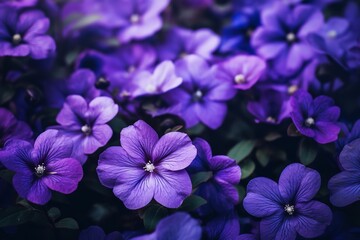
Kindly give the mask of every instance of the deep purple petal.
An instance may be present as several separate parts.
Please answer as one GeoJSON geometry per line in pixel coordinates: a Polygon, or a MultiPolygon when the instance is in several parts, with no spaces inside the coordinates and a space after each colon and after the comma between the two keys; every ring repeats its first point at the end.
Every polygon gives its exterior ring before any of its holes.
{"type": "Polygon", "coordinates": [[[20,173],[29,174],[35,170],[31,167],[35,167],[37,163],[37,161],[32,159],[31,153],[33,149],[32,145],[28,142],[21,140],[10,140],[6,145],[5,144],[6,158],[2,159],[2,164],[7,168],[12,171],[20,173]]]}
{"type": "Polygon", "coordinates": [[[105,145],[109,141],[112,136],[113,133],[111,128],[107,125],[96,125],[92,128],[91,133],[91,135],[87,136],[84,137],[82,141],[83,150],[85,154],[90,154],[94,153],[97,149],[105,145]]]}
{"type": "Polygon", "coordinates": [[[71,193],[76,190],[78,183],[82,179],[83,175],[83,170],[81,165],[78,160],[71,158],[66,158],[60,160],[51,162],[46,166],[46,170],[47,174],[42,180],[51,190],[57,191],[62,193],[67,194],[71,193]]]}
{"type": "Polygon", "coordinates": [[[158,140],[158,136],[154,129],[142,120],[140,120],[132,125],[127,127],[122,130],[120,136],[120,141],[122,146],[129,155],[134,158],[145,159],[143,160],[150,159],[153,149],[155,145],[158,140]]]}
{"type": "Polygon", "coordinates": [[[82,97],[78,95],[72,95],[67,97],[66,102],[65,102],[63,107],[57,116],[56,120],[60,125],[67,126],[81,126],[81,122],[80,119],[84,118],[86,114],[86,112],[88,108],[86,100],[82,97]]]}
{"type": "Polygon", "coordinates": [[[157,165],[161,165],[163,168],[174,171],[181,170],[189,166],[196,156],[197,151],[190,138],[186,134],[177,132],[173,132],[163,135],[156,144],[153,150],[152,155],[153,162],[157,165]]]}
{"type": "Polygon", "coordinates": [[[234,159],[232,159],[226,156],[222,156],[218,155],[219,156],[215,156],[209,160],[209,165],[211,170],[215,172],[215,173],[214,177],[215,181],[224,181],[235,185],[239,183],[241,178],[241,170],[234,159]]]}
{"type": "Polygon", "coordinates": [[[324,144],[336,141],[340,132],[340,127],[336,123],[326,122],[317,122],[316,125],[317,131],[315,131],[315,134],[314,139],[319,143],[324,144]]]}
{"type": "Polygon", "coordinates": [[[360,147],[359,149],[360,143],[360,139],[358,139],[351,142],[345,146],[340,154],[339,158],[341,165],[345,170],[354,171],[360,171],[360,147]]]}
{"type": "Polygon", "coordinates": [[[360,200],[360,181],[359,183],[360,175],[359,170],[354,171],[344,171],[334,176],[329,180],[328,187],[331,193],[330,200],[332,204],[338,207],[343,207],[358,201],[360,200]]]}
{"type": "Polygon", "coordinates": [[[192,187],[190,178],[188,174],[185,170],[175,171],[170,171],[166,169],[162,168],[158,169],[158,173],[154,176],[155,186],[156,184],[154,197],[157,202],[166,207],[171,208],[177,208],[181,205],[185,198],[191,194],[192,187]]]}
{"type": "Polygon", "coordinates": [[[56,45],[54,39],[49,36],[40,36],[33,38],[29,44],[31,55],[32,58],[37,59],[42,59],[46,58],[52,54],[53,54],[56,48],[56,45]]]}
{"type": "Polygon", "coordinates": [[[81,231],[79,236],[79,240],[104,240],[106,235],[102,228],[101,228],[98,226],[91,226],[81,231]]]}
{"type": "Polygon", "coordinates": [[[295,229],[292,225],[291,223],[291,219],[286,219],[283,212],[279,212],[263,219],[260,223],[261,240],[262,239],[291,240],[295,240],[296,238],[296,233],[295,229]]]}
{"type": "Polygon", "coordinates": [[[225,117],[227,112],[227,108],[226,104],[222,102],[210,101],[203,102],[205,103],[195,105],[195,109],[197,117],[199,118],[201,122],[202,122],[209,127],[213,129],[216,129],[220,127],[225,117]]]}

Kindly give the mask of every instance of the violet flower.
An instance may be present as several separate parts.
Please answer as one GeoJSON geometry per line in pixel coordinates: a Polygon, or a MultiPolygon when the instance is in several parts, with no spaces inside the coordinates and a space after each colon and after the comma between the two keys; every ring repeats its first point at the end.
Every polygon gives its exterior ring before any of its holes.
{"type": "Polygon", "coordinates": [[[133,238],[132,240],[169,240],[167,239],[176,240],[200,240],[202,232],[199,222],[191,217],[188,213],[178,212],[164,218],[157,224],[155,232],[151,234],[146,235],[133,238]]]}
{"type": "Polygon", "coordinates": [[[266,69],[266,63],[260,58],[256,56],[239,55],[231,58],[222,63],[218,64],[216,68],[215,73],[216,78],[226,81],[232,82],[234,85],[234,87],[240,90],[246,90],[252,87],[261,77],[264,73],[266,69]]]}
{"type": "Polygon", "coordinates": [[[130,209],[138,209],[146,206],[153,198],[162,205],[169,208],[176,208],[180,206],[185,198],[190,195],[192,188],[190,178],[185,169],[192,162],[196,155],[196,149],[192,144],[190,139],[186,134],[177,132],[167,133],[159,139],[157,133],[147,124],[143,121],[139,120],[135,124],[123,129],[120,135],[121,147],[111,147],[106,150],[100,155],[99,163],[97,170],[100,181],[105,186],[113,189],[114,194],[130,209]]]}
{"type": "Polygon", "coordinates": [[[331,178],[328,184],[328,187],[331,193],[330,200],[332,204],[338,207],[343,207],[360,200],[360,151],[359,146],[360,142],[360,138],[351,142],[345,146],[340,154],[339,159],[341,166],[344,170],[331,178]]]}
{"type": "Polygon", "coordinates": [[[0,108],[0,114],[1,118],[0,125],[0,161],[3,159],[5,154],[6,150],[4,147],[7,141],[9,141],[13,139],[26,140],[31,140],[32,134],[33,134],[30,128],[26,123],[21,121],[17,121],[15,117],[11,112],[4,108],[0,108]]]}
{"type": "Polygon", "coordinates": [[[82,230],[79,235],[79,240],[124,240],[124,239],[121,233],[117,231],[112,232],[107,235],[105,233],[103,229],[98,226],[91,226],[86,229],[82,230]]]}
{"type": "Polygon", "coordinates": [[[0,57],[3,56],[24,57],[29,56],[35,59],[42,59],[46,58],[55,51],[56,46],[54,40],[49,36],[46,33],[49,27],[49,19],[40,11],[36,10],[32,10],[21,12],[15,8],[5,6],[1,6],[0,11],[0,57]]]}
{"type": "Polygon", "coordinates": [[[217,215],[205,224],[204,229],[203,228],[205,238],[203,239],[212,240],[228,240],[232,239],[233,240],[237,239],[238,235],[239,235],[240,231],[239,217],[235,211],[231,211],[226,214],[218,215],[217,215]]]}
{"type": "Polygon", "coordinates": [[[165,41],[158,46],[158,56],[160,60],[175,60],[191,54],[197,55],[205,59],[210,59],[213,53],[217,48],[220,43],[220,38],[213,32],[209,29],[201,29],[193,31],[188,29],[178,27],[174,27],[167,33],[165,41]]]}
{"type": "Polygon", "coordinates": [[[315,138],[313,139],[319,143],[324,144],[337,140],[340,129],[339,125],[337,123],[340,113],[340,108],[334,105],[334,101],[330,97],[324,96],[319,96],[313,100],[312,96],[306,91],[299,90],[291,98],[290,102],[292,109],[290,115],[298,131],[302,134],[308,137],[315,138]]]}
{"type": "Polygon", "coordinates": [[[51,190],[66,194],[70,194],[76,190],[78,183],[83,178],[83,172],[82,167],[77,159],[72,158],[72,150],[73,146],[71,141],[62,137],[56,130],[47,130],[36,139],[34,146],[30,143],[22,140],[12,140],[6,144],[7,149],[12,153],[3,163],[7,169],[15,172],[13,179],[13,184],[15,189],[21,197],[25,198],[31,202],[42,205],[47,203],[51,198],[51,190]]]}
{"type": "Polygon", "coordinates": [[[303,63],[309,60],[313,57],[314,53],[310,45],[306,42],[306,38],[309,33],[318,31],[323,26],[323,15],[318,9],[307,5],[299,5],[292,7],[278,4],[273,7],[263,10],[261,16],[263,26],[257,28],[252,37],[252,44],[258,54],[266,60],[272,60],[276,71],[285,75],[296,71],[300,69],[303,63]]]}
{"type": "Polygon", "coordinates": [[[270,240],[277,239],[295,240],[298,234],[303,237],[308,238],[312,238],[317,237],[324,233],[327,226],[331,223],[332,213],[328,206],[318,201],[312,200],[320,187],[321,178],[318,172],[298,163],[294,163],[287,166],[281,174],[278,184],[271,179],[260,177],[251,180],[247,187],[247,194],[243,203],[245,210],[253,216],[261,218],[260,229],[261,238],[270,240]]]}
{"type": "MultiPolygon", "coordinates": [[[[92,154],[99,148],[105,145],[110,139],[112,135],[112,130],[106,123],[114,118],[118,112],[118,107],[111,98],[105,97],[97,97],[89,103],[82,97],[78,95],[72,95],[67,98],[63,107],[57,116],[56,121],[61,125],[60,132],[66,137],[71,139],[74,143],[76,152],[75,155],[79,157],[85,154],[92,154]]],[[[84,163],[84,158],[81,158],[81,162],[84,163]]]]}
{"type": "Polygon", "coordinates": [[[0,4],[5,4],[9,6],[18,7],[29,7],[33,6],[37,4],[38,0],[15,0],[17,1],[11,0],[0,0],[0,4]]]}
{"type": "Polygon", "coordinates": [[[172,113],[178,115],[183,118],[186,122],[187,127],[191,127],[200,122],[213,129],[219,128],[224,119],[227,112],[227,108],[226,101],[232,99],[236,92],[231,83],[227,81],[223,81],[216,79],[207,62],[201,58],[195,55],[190,55],[181,60],[176,63],[176,72],[178,76],[183,78],[183,83],[177,88],[167,93],[164,97],[169,104],[170,105],[175,106],[172,113]]]}
{"type": "Polygon", "coordinates": [[[240,182],[241,176],[241,170],[235,160],[223,155],[213,156],[210,145],[203,139],[197,137],[193,143],[197,149],[197,156],[188,169],[189,173],[208,172],[212,172],[212,177],[206,182],[200,184],[194,193],[202,197],[208,202],[197,210],[203,215],[208,215],[213,213],[222,214],[233,210],[234,206],[238,203],[239,199],[238,190],[237,192],[236,185],[240,182]]]}

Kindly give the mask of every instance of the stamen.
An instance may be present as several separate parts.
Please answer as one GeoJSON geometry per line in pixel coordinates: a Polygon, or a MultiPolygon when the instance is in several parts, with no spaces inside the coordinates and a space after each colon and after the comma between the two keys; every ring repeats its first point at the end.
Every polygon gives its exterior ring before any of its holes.
{"type": "Polygon", "coordinates": [[[134,14],[132,15],[131,15],[130,19],[131,23],[135,24],[139,22],[140,20],[140,16],[138,14],[134,14]]]}
{"type": "Polygon", "coordinates": [[[20,34],[14,34],[12,38],[12,40],[13,44],[17,45],[18,44],[22,41],[22,38],[20,34]]]}
{"type": "Polygon", "coordinates": [[[294,214],[295,211],[294,206],[295,205],[291,205],[287,204],[284,206],[284,211],[288,213],[290,216],[294,214]]]}
{"type": "Polygon", "coordinates": [[[276,119],[274,117],[270,116],[269,115],[266,119],[266,122],[272,123],[276,123],[276,119]]]}
{"type": "Polygon", "coordinates": [[[38,167],[33,168],[35,169],[35,173],[37,177],[41,177],[43,176],[46,169],[46,166],[45,168],[44,163],[41,163],[43,164],[36,166],[38,167]]]}
{"type": "Polygon", "coordinates": [[[314,125],[315,124],[315,120],[311,117],[307,118],[305,121],[305,125],[308,127],[310,127],[314,125]]]}
{"type": "Polygon", "coordinates": [[[328,39],[329,38],[335,38],[337,36],[337,32],[335,30],[331,30],[327,32],[328,39]]]}
{"type": "Polygon", "coordinates": [[[287,34],[286,37],[287,41],[290,42],[294,42],[296,39],[296,35],[293,33],[291,32],[287,34]]]}
{"type": "Polygon", "coordinates": [[[237,74],[234,79],[235,83],[240,84],[241,83],[245,83],[246,81],[245,76],[242,74],[237,74]]]}
{"type": "Polygon", "coordinates": [[[91,127],[86,124],[87,125],[82,126],[81,129],[81,130],[84,134],[89,135],[90,134],[92,130],[91,131],[91,127]]]}
{"type": "Polygon", "coordinates": [[[155,165],[154,167],[153,162],[152,164],[150,160],[147,164],[146,162],[146,164],[143,168],[144,170],[149,172],[152,173],[155,169],[155,165]]]}

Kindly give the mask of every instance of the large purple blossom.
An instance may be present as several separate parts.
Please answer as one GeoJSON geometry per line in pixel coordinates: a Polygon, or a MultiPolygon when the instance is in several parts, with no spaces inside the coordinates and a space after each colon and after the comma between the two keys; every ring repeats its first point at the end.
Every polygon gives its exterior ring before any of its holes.
{"type": "Polygon", "coordinates": [[[311,95],[308,92],[300,90],[295,93],[290,100],[292,108],[290,115],[296,127],[300,133],[308,137],[314,138],[319,143],[323,144],[335,141],[338,137],[340,131],[340,127],[337,123],[340,113],[340,108],[334,105],[334,101],[330,97],[324,96],[319,96],[313,100],[311,95]]]}
{"type": "Polygon", "coordinates": [[[330,201],[334,205],[339,207],[343,207],[360,200],[360,148],[359,150],[360,139],[358,139],[353,141],[346,145],[339,156],[339,160],[343,171],[332,177],[329,182],[328,186],[331,193],[330,201]]]}
{"type": "Polygon", "coordinates": [[[123,129],[120,137],[121,147],[111,147],[106,150],[100,155],[99,164],[97,170],[100,181],[105,186],[113,189],[114,194],[130,209],[138,209],[146,206],[153,198],[159,203],[168,208],[176,208],[180,206],[185,198],[190,195],[192,188],[190,178],[184,169],[191,164],[196,155],[196,149],[187,135],[183,133],[175,132],[167,133],[159,139],[157,133],[147,124],[143,121],[139,119],[135,124],[123,129]]]}
{"type": "Polygon", "coordinates": [[[47,203],[51,198],[51,190],[66,194],[69,194],[76,190],[78,183],[82,178],[83,174],[82,166],[77,159],[72,158],[72,151],[73,147],[72,142],[60,136],[57,130],[47,130],[36,139],[34,146],[30,143],[22,140],[13,140],[7,143],[7,150],[12,153],[2,162],[8,169],[14,171],[13,184],[15,189],[21,197],[25,198],[31,202],[42,205],[47,203]]]}
{"type": "Polygon", "coordinates": [[[157,224],[156,229],[154,233],[138,237],[133,238],[133,240],[164,240],[168,239],[177,240],[183,240],[187,239],[196,240],[201,240],[202,230],[198,221],[192,218],[189,214],[181,212],[177,212],[163,219],[157,224]]]}
{"type": "MultiPolygon", "coordinates": [[[[108,142],[112,135],[112,130],[106,123],[113,119],[118,112],[118,107],[111,98],[105,97],[97,97],[88,104],[85,99],[78,95],[72,95],[67,98],[65,103],[58,115],[56,119],[61,126],[60,130],[63,135],[71,139],[75,145],[76,156],[80,156],[84,154],[90,154],[95,152],[98,148],[103,146],[108,142]]],[[[82,162],[84,158],[81,158],[82,162]]]]}
{"type": "Polygon", "coordinates": [[[176,105],[172,113],[176,114],[183,118],[186,122],[187,127],[191,127],[200,122],[213,129],[219,128],[224,119],[227,112],[227,108],[226,101],[234,97],[235,93],[236,93],[231,82],[216,79],[207,62],[201,58],[195,55],[190,55],[181,60],[176,63],[176,72],[178,76],[183,78],[183,83],[177,88],[167,93],[165,98],[172,106],[176,105]]]}
{"type": "Polygon", "coordinates": [[[4,147],[6,142],[11,140],[13,139],[28,140],[30,141],[33,133],[29,127],[26,123],[21,121],[17,121],[15,117],[11,112],[4,108],[0,108],[0,114],[1,118],[0,125],[0,162],[3,157],[3,154],[5,154],[5,150],[4,147]]]}
{"type": "Polygon", "coordinates": [[[318,9],[307,5],[298,5],[293,8],[289,6],[279,4],[275,4],[275,6],[271,8],[263,10],[261,16],[263,26],[259,27],[252,36],[252,44],[259,55],[268,60],[271,60],[277,72],[284,74],[292,73],[300,69],[303,63],[309,60],[313,57],[314,53],[311,47],[306,41],[308,34],[319,30],[323,24],[323,15],[318,9]]]}
{"type": "Polygon", "coordinates": [[[200,138],[196,138],[193,143],[197,149],[197,156],[188,169],[189,173],[208,172],[212,172],[212,177],[206,182],[201,184],[197,189],[195,193],[207,200],[207,204],[203,206],[199,209],[199,212],[204,215],[215,213],[222,214],[231,211],[234,205],[238,203],[239,199],[238,191],[235,186],[240,182],[241,174],[240,168],[236,163],[236,161],[226,156],[219,155],[217,156],[212,156],[212,152],[209,144],[204,140],[200,138]]]}
{"type": "Polygon", "coordinates": [[[54,40],[46,34],[50,24],[49,20],[41,11],[35,10],[31,10],[23,12],[11,7],[1,6],[0,11],[0,56],[7,56],[22,57],[29,56],[35,59],[42,59],[46,58],[55,51],[56,46],[54,40]]]}
{"type": "Polygon", "coordinates": [[[321,235],[330,223],[332,218],[332,212],[328,206],[318,201],[312,200],[319,189],[321,180],[318,172],[314,170],[297,163],[295,163],[286,167],[281,174],[278,184],[271,179],[260,177],[251,180],[247,187],[247,194],[243,203],[245,210],[255,217],[262,218],[260,225],[261,238],[272,240],[272,239],[295,240],[298,234],[306,238],[313,238],[321,235]]]}

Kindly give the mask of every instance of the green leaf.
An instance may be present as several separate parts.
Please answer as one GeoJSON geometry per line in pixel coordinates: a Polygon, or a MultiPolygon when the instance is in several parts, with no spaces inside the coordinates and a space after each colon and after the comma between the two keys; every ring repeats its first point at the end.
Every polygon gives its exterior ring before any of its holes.
{"type": "Polygon", "coordinates": [[[184,201],[182,205],[180,206],[179,210],[188,211],[192,211],[207,203],[207,201],[203,198],[199,196],[195,195],[190,195],[192,196],[187,197],[184,201]]]}
{"type": "Polygon", "coordinates": [[[301,133],[297,130],[296,126],[292,123],[291,123],[288,128],[287,131],[288,136],[294,137],[301,136],[301,133]]]}
{"type": "Polygon", "coordinates": [[[6,86],[1,86],[0,89],[0,105],[4,104],[12,99],[15,94],[15,90],[13,88],[6,86]]]}
{"type": "Polygon", "coordinates": [[[36,210],[31,209],[22,207],[23,206],[14,206],[1,210],[0,213],[0,227],[14,226],[22,224],[29,222],[32,218],[36,210]]]}
{"type": "Polygon", "coordinates": [[[310,139],[305,138],[303,139],[302,139],[299,146],[298,155],[299,158],[301,163],[307,166],[308,165],[312,163],[315,159],[317,155],[318,152],[317,145],[314,141],[310,139]]]}
{"type": "Polygon", "coordinates": [[[193,188],[194,188],[198,187],[201,183],[208,181],[213,175],[214,174],[210,171],[206,172],[199,172],[195,174],[191,175],[191,180],[193,188]]]}
{"type": "Polygon", "coordinates": [[[147,209],[146,210],[144,214],[144,220],[143,218],[145,228],[149,231],[153,231],[155,228],[158,222],[163,218],[168,215],[168,210],[164,207],[156,204],[151,206],[147,209]]]}
{"type": "Polygon", "coordinates": [[[53,219],[51,220],[56,221],[61,215],[61,213],[59,209],[55,207],[51,207],[53,208],[49,209],[47,213],[50,219],[53,219]]]}
{"type": "Polygon", "coordinates": [[[255,163],[251,160],[249,160],[242,163],[244,164],[241,164],[241,172],[242,174],[241,179],[244,179],[250,176],[254,171],[256,167],[255,163]]]}
{"type": "Polygon", "coordinates": [[[109,124],[111,128],[112,128],[114,132],[120,133],[120,132],[123,128],[127,127],[127,125],[121,118],[117,117],[116,117],[110,121],[109,124]]]}
{"type": "Polygon", "coordinates": [[[256,141],[254,140],[243,140],[237,144],[232,148],[230,150],[227,155],[231,158],[235,159],[237,163],[238,163],[245,159],[253,150],[256,144],[256,141]]]}
{"type": "Polygon", "coordinates": [[[258,161],[262,167],[266,167],[270,160],[269,154],[270,155],[269,151],[265,148],[261,148],[256,151],[256,157],[258,161]]]}
{"type": "Polygon", "coordinates": [[[76,220],[72,218],[66,218],[62,219],[56,223],[55,222],[55,227],[58,228],[62,228],[75,230],[79,229],[79,226],[76,220]]]}

